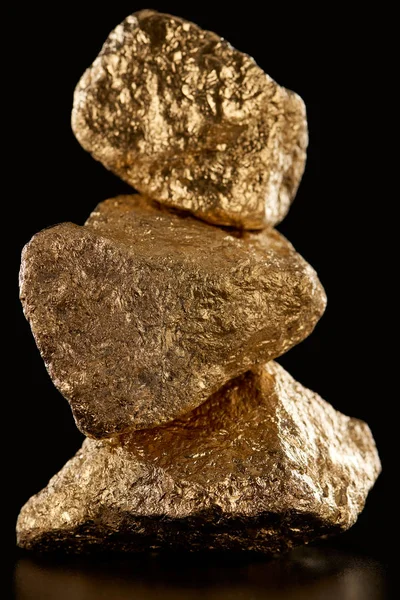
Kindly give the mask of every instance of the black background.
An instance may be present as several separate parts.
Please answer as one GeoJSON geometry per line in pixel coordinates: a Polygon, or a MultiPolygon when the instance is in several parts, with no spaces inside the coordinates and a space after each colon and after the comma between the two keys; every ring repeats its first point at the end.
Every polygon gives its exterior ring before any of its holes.
{"type": "MultiPolygon", "coordinates": [[[[342,412],[366,420],[374,433],[381,456],[384,470],[356,526],[334,543],[345,550],[386,560],[387,473],[389,457],[389,442],[386,430],[392,400],[383,363],[385,346],[382,331],[388,327],[382,301],[388,285],[384,272],[385,249],[378,225],[387,209],[387,199],[380,194],[380,182],[386,175],[380,167],[381,148],[376,142],[377,131],[390,113],[377,116],[377,103],[383,88],[373,73],[377,52],[375,16],[364,13],[352,17],[327,6],[322,16],[316,8],[306,14],[305,8],[273,10],[267,5],[247,2],[239,8],[215,3],[152,2],[152,8],[180,15],[220,34],[239,49],[248,52],[278,82],[302,95],[308,110],[310,141],[307,167],[297,198],[279,229],[317,270],[328,295],[328,309],[312,336],[279,360],[298,380],[319,393],[342,412]]],[[[50,478],[78,448],[83,437],[76,429],[68,406],[49,379],[25,320],[18,299],[17,281],[21,248],[37,230],[67,220],[81,224],[99,201],[131,190],[82,150],[71,131],[70,122],[73,89],[85,68],[93,61],[109,31],[129,13],[144,7],[136,2],[115,2],[108,4],[90,2],[39,7],[34,3],[14,10],[8,22],[11,107],[3,125],[9,135],[7,173],[11,185],[4,205],[10,210],[7,259],[11,279],[2,294],[10,297],[14,317],[10,358],[14,375],[12,397],[6,399],[16,413],[10,418],[13,425],[12,478],[13,504],[8,522],[12,531],[20,506],[50,478]]]]}

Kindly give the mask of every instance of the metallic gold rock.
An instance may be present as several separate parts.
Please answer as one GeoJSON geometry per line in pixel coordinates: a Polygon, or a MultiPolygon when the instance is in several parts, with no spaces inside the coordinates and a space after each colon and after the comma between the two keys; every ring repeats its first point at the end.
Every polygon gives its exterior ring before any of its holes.
{"type": "Polygon", "coordinates": [[[254,550],[275,553],[326,535],[343,531],[354,523],[380,471],[380,463],[372,435],[366,424],[338,413],[316,394],[300,385],[276,363],[270,362],[256,372],[249,372],[232,381],[189,415],[156,429],[139,431],[123,436],[118,442],[86,440],[78,452],[49,483],[48,487],[30,499],[21,511],[17,526],[18,545],[28,549],[50,550],[58,547],[73,552],[104,550],[141,551],[147,549],[172,548],[226,550],[254,550]]]}
{"type": "Polygon", "coordinates": [[[38,233],[24,249],[21,271],[21,300],[37,343],[55,385],[70,402],[78,427],[87,435],[100,438],[130,430],[151,427],[171,420],[197,407],[229,380],[255,365],[280,355],[309,334],[324,311],[326,298],[315,272],[294,250],[290,243],[272,228],[256,233],[227,232],[190,217],[185,218],[157,208],[137,194],[108,200],[98,206],[83,228],[67,222],[38,233]]]}
{"type": "Polygon", "coordinates": [[[144,10],[127,17],[108,37],[98,57],[82,77],[75,91],[72,124],[74,132],[81,145],[108,168],[142,193],[169,206],[190,211],[200,218],[212,223],[254,230],[283,220],[296,192],[304,170],[308,138],[305,106],[299,96],[277,85],[249,56],[238,51],[217,35],[182,19],[148,10],[144,10]]]}

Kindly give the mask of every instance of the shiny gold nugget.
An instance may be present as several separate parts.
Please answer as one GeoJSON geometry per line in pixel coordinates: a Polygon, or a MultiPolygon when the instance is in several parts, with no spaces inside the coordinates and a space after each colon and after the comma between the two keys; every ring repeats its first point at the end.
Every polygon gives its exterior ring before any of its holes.
{"type": "Polygon", "coordinates": [[[326,296],[315,272],[295,251],[289,242],[273,229],[239,235],[207,224],[191,217],[184,218],[158,208],[138,195],[120,197],[103,202],[90,217],[85,227],[64,223],[38,233],[24,249],[21,270],[21,300],[38,346],[55,385],[70,402],[78,427],[87,435],[100,438],[133,429],[152,427],[171,420],[197,407],[229,380],[253,366],[278,356],[305,338],[313,329],[325,308],[326,296]]]}
{"type": "Polygon", "coordinates": [[[349,528],[355,521],[380,471],[380,463],[372,435],[366,424],[338,413],[316,394],[300,385],[278,363],[270,362],[256,372],[249,372],[230,382],[189,415],[156,429],[139,431],[123,436],[118,442],[86,440],[78,452],[39,494],[31,498],[21,511],[17,526],[18,542],[21,547],[43,550],[60,549],[73,552],[104,550],[138,551],[162,548],[233,550],[253,550],[274,553],[328,534],[334,534],[349,528]]]}
{"type": "Polygon", "coordinates": [[[305,106],[299,96],[279,86],[247,55],[238,51],[222,38],[182,19],[148,10],[144,10],[127,17],[108,37],[99,55],[82,77],[75,91],[72,124],[75,135],[84,148],[109,169],[141,192],[169,206],[190,211],[200,218],[212,223],[254,229],[277,223],[284,218],[295,195],[304,170],[308,138],[305,106]]]}

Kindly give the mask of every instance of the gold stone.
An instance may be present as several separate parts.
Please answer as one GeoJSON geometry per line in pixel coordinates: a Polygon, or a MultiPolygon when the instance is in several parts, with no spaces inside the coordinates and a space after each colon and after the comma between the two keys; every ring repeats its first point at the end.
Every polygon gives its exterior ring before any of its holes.
{"type": "Polygon", "coordinates": [[[326,296],[315,272],[279,233],[270,228],[258,233],[226,231],[188,216],[184,218],[160,208],[138,195],[110,199],[99,205],[83,228],[66,222],[36,234],[23,251],[20,283],[23,308],[49,372],[56,386],[70,402],[78,427],[88,436],[102,438],[129,430],[151,427],[171,420],[197,407],[229,380],[252,367],[280,355],[305,338],[313,329],[325,308],[326,296]]]}
{"type": "Polygon", "coordinates": [[[178,420],[155,429],[138,431],[114,440],[86,440],[74,458],[68,462],[43,491],[30,499],[21,511],[17,526],[18,543],[21,547],[44,551],[58,548],[72,552],[103,550],[141,551],[150,549],[169,548],[224,550],[252,550],[274,553],[347,529],[354,523],[381,468],[373,438],[367,425],[361,421],[344,416],[314,393],[297,382],[277,363],[271,362],[255,371],[247,373],[230,382],[194,411],[178,420]]]}
{"type": "Polygon", "coordinates": [[[240,52],[219,36],[182,19],[148,10],[144,10],[127,17],[108,37],[99,55],[82,77],[75,90],[72,123],[73,130],[81,145],[108,168],[139,191],[168,206],[186,210],[211,223],[254,229],[277,223],[284,218],[295,195],[304,170],[308,138],[305,106],[300,97],[278,85],[246,54],[240,52]]]}

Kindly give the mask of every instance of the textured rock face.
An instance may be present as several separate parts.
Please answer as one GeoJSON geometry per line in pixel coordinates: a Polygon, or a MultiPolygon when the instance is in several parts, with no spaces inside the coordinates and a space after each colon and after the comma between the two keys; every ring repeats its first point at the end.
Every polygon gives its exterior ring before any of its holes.
{"type": "Polygon", "coordinates": [[[240,549],[277,552],[324,535],[338,532],[351,526],[362,509],[368,492],[380,472],[380,462],[370,430],[366,424],[338,413],[316,394],[304,388],[277,364],[271,362],[255,372],[249,372],[232,381],[201,406],[181,419],[155,429],[139,431],[121,437],[119,442],[86,440],[80,450],[51,481],[46,489],[30,499],[21,512],[17,527],[19,545],[26,548],[53,549],[60,545],[64,551],[77,551],[117,549],[123,551],[177,547],[189,549],[240,549]]]}
{"type": "Polygon", "coordinates": [[[283,353],[310,333],[324,310],[326,298],[315,272],[280,234],[271,229],[255,234],[245,233],[241,237],[189,217],[185,218],[160,210],[138,195],[121,197],[101,203],[83,228],[67,222],[36,234],[24,250],[21,271],[21,300],[37,343],[55,385],[70,402],[78,427],[89,436],[102,438],[131,429],[149,427],[169,421],[198,406],[230,379],[259,364],[283,353]]]}
{"type": "Polygon", "coordinates": [[[279,86],[259,68],[252,58],[236,50],[217,35],[176,17],[145,10],[131,15],[110,34],[94,63],[84,74],[75,91],[72,124],[75,135],[84,148],[109,169],[144,194],[169,206],[187,210],[208,222],[250,229],[262,228],[266,224],[275,224],[283,219],[296,192],[304,169],[308,139],[305,107],[299,96],[279,86]]]}

